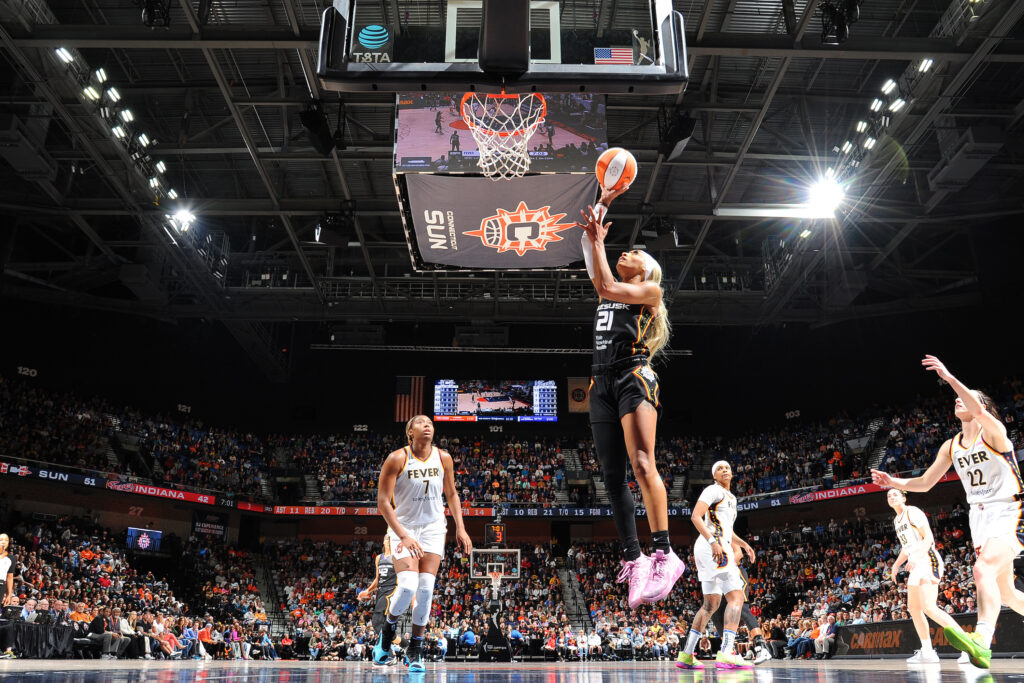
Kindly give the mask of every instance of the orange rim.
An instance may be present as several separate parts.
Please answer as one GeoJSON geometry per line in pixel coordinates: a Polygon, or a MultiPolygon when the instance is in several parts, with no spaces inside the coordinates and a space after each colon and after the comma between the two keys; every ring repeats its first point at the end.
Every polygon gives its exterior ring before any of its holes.
{"type": "MultiPolygon", "coordinates": [[[[546,99],[541,93],[529,93],[525,95],[538,98],[542,106],[541,112],[534,125],[526,128],[516,129],[509,132],[494,131],[478,126],[473,122],[472,117],[466,115],[466,103],[478,93],[466,92],[461,100],[460,111],[463,120],[471,130],[477,130],[487,135],[505,137],[525,134],[526,131],[537,126],[541,120],[545,120],[547,111],[546,104],[546,99]]],[[[488,93],[484,95],[485,99],[515,99],[519,100],[523,99],[523,94],[509,94],[503,93],[488,93]]]]}

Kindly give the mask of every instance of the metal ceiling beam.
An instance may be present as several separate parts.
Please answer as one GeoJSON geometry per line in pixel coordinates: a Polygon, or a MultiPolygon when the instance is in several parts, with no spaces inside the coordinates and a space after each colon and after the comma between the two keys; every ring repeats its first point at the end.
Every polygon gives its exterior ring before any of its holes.
{"type": "MultiPolygon", "coordinates": [[[[272,181],[263,165],[250,132],[240,110],[232,101],[232,94],[226,78],[211,48],[204,48],[202,52],[214,78],[217,82],[229,111],[234,120],[244,144],[265,187],[267,194],[275,208],[280,208],[280,199],[272,181]]],[[[317,278],[308,259],[302,249],[289,216],[281,212],[280,218],[297,254],[304,271],[318,293],[317,278]]],[[[203,33],[190,2],[181,0],[180,4],[192,31],[197,35],[203,33]]]]}
{"type": "MultiPolygon", "coordinates": [[[[32,48],[59,47],[125,49],[194,49],[317,50],[319,30],[301,28],[299,33],[273,25],[235,25],[229,28],[204,27],[197,32],[184,25],[154,31],[141,26],[76,24],[36,25],[27,30],[20,24],[10,22],[3,24],[12,35],[15,46],[32,48]]],[[[755,33],[700,33],[700,24],[697,32],[687,35],[687,50],[690,61],[702,56],[769,58],[790,58],[860,60],[912,60],[927,56],[939,61],[966,62],[976,50],[978,41],[966,40],[957,45],[953,39],[933,38],[902,38],[898,41],[883,37],[853,35],[846,43],[837,47],[822,46],[818,36],[803,36],[796,39],[786,34],[770,35],[755,33]]],[[[1016,39],[989,55],[987,61],[1017,63],[1024,62],[1024,44],[1016,39]]],[[[705,12],[713,3],[705,3],[705,12]]]]}
{"type": "MultiPolygon", "coordinates": [[[[933,130],[934,121],[952,106],[955,99],[961,96],[988,54],[992,53],[1024,15],[1024,0],[1015,0],[1011,6],[1000,13],[998,21],[983,40],[975,40],[976,49],[969,59],[946,84],[940,96],[935,100],[909,133],[900,137],[901,147],[912,150],[925,134],[933,130]]],[[[882,191],[887,180],[901,164],[900,155],[893,154],[884,166],[874,176],[860,204],[863,210],[870,207],[882,191]]],[[[872,270],[878,268],[916,228],[918,222],[910,222],[905,225],[883,248],[869,266],[872,270]]],[[[922,214],[930,213],[930,208],[938,205],[951,190],[939,189],[923,209],[922,214]]]]}
{"type": "MultiPolygon", "coordinates": [[[[761,108],[752,121],[745,139],[739,150],[736,163],[717,188],[717,195],[713,200],[716,208],[722,203],[738,174],[743,161],[755,138],[762,123],[767,115],[775,93],[780,88],[793,57],[784,57],[778,67],[763,99],[761,108]]],[[[714,220],[706,219],[699,230],[693,249],[683,266],[675,283],[668,293],[669,298],[674,297],[689,276],[701,247],[706,239],[714,220]]],[[[798,43],[802,40],[809,24],[815,13],[817,7],[816,3],[808,2],[793,38],[782,36],[785,40],[792,40],[798,43]]]]}

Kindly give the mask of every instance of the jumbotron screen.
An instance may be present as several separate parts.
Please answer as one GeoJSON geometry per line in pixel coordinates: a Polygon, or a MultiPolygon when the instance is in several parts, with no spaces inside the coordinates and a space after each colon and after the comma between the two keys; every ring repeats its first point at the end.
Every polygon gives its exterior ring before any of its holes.
{"type": "Polygon", "coordinates": [[[126,544],[128,548],[135,551],[156,552],[160,550],[162,535],[162,531],[148,529],[129,527],[127,531],[127,535],[126,544]]]}
{"type": "Polygon", "coordinates": [[[519,422],[557,422],[557,387],[555,380],[464,380],[442,379],[436,381],[434,400],[434,422],[512,421],[519,422]]]}

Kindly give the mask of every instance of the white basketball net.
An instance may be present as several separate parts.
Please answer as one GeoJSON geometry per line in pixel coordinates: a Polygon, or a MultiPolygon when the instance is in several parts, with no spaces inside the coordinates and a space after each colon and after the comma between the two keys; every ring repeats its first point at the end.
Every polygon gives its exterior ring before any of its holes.
{"type": "Polygon", "coordinates": [[[481,94],[467,92],[462,99],[461,114],[479,148],[478,165],[484,175],[494,180],[521,177],[530,169],[530,159],[528,145],[530,139],[547,114],[545,98],[539,93],[517,94],[481,94]]]}

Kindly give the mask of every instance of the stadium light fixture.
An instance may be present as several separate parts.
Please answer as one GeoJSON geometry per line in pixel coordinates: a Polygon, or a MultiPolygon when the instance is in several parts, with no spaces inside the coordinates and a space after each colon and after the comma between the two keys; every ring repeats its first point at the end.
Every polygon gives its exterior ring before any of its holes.
{"type": "Polygon", "coordinates": [[[918,71],[924,73],[930,70],[933,64],[933,60],[930,58],[925,58],[920,62],[918,67],[918,71]]]}
{"type": "Polygon", "coordinates": [[[154,176],[149,179],[149,186],[153,189],[155,189],[159,187],[160,182],[158,178],[154,176]]]}
{"type": "Polygon", "coordinates": [[[809,188],[806,206],[809,212],[819,217],[833,217],[836,209],[842,201],[845,194],[840,184],[834,178],[821,178],[809,188]]]}
{"type": "Polygon", "coordinates": [[[872,102],[870,106],[870,110],[876,112],[881,110],[884,104],[884,103],[881,99],[875,98],[872,102]]]}
{"type": "Polygon", "coordinates": [[[170,199],[176,199],[178,196],[177,192],[172,188],[168,190],[167,194],[170,199]]]}
{"type": "Polygon", "coordinates": [[[54,50],[60,60],[65,64],[69,64],[74,61],[74,57],[67,48],[61,47],[54,50]]]}
{"type": "Polygon", "coordinates": [[[903,99],[899,97],[891,103],[888,108],[892,112],[898,112],[904,107],[906,103],[903,99]]]}
{"type": "Polygon", "coordinates": [[[116,138],[120,139],[124,139],[127,135],[126,131],[122,126],[118,125],[112,128],[112,132],[116,138]]]}
{"type": "Polygon", "coordinates": [[[146,147],[150,144],[150,140],[145,133],[141,133],[137,138],[138,142],[142,147],[146,147]]]}
{"type": "Polygon", "coordinates": [[[84,88],[82,92],[83,96],[93,101],[98,101],[100,98],[100,93],[93,86],[89,85],[84,88]]]}
{"type": "Polygon", "coordinates": [[[122,120],[127,123],[134,121],[134,116],[130,109],[125,109],[120,112],[120,116],[122,120]]]}
{"type": "Polygon", "coordinates": [[[161,160],[162,161],[158,161],[155,165],[155,169],[160,173],[164,173],[166,171],[166,167],[165,163],[161,160]]]}
{"type": "Polygon", "coordinates": [[[812,233],[812,231],[808,229],[804,229],[800,234],[799,237],[805,239],[809,237],[812,233]]]}
{"type": "Polygon", "coordinates": [[[856,130],[858,133],[862,133],[866,131],[868,125],[866,121],[859,120],[856,126],[856,130]]]}
{"type": "Polygon", "coordinates": [[[873,149],[877,142],[875,138],[868,136],[863,143],[863,147],[868,150],[873,149]]]}
{"type": "Polygon", "coordinates": [[[841,148],[843,153],[849,153],[853,148],[853,144],[848,140],[843,143],[842,148],[841,148]]]}
{"type": "Polygon", "coordinates": [[[179,231],[187,231],[192,223],[197,219],[188,209],[182,208],[177,211],[174,215],[174,220],[179,227],[179,231]]]}
{"type": "Polygon", "coordinates": [[[104,93],[111,102],[114,103],[118,102],[121,98],[119,91],[114,87],[110,87],[105,90],[105,93],[104,93]]]}
{"type": "Polygon", "coordinates": [[[107,74],[104,68],[100,67],[93,72],[93,76],[97,82],[101,84],[106,82],[107,78],[107,74]]]}
{"type": "Polygon", "coordinates": [[[887,95],[895,89],[897,85],[896,81],[890,78],[884,84],[881,89],[882,93],[887,95]]]}

